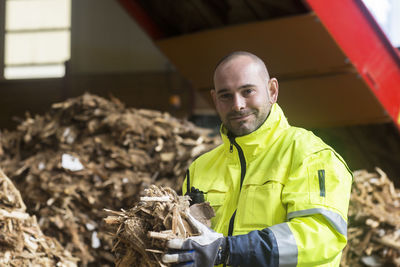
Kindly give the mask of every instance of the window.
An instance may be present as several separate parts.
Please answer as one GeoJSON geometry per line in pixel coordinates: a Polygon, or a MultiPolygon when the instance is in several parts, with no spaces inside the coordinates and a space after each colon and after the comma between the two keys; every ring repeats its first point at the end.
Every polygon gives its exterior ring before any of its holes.
{"type": "Polygon", "coordinates": [[[400,1],[396,0],[362,0],[367,7],[388,38],[391,42],[394,47],[400,47],[400,33],[399,29],[400,21],[400,1]]]}
{"type": "Polygon", "coordinates": [[[5,0],[5,28],[4,51],[4,78],[9,79],[39,78],[62,77],[65,75],[65,63],[70,57],[70,26],[71,0],[5,0]]]}

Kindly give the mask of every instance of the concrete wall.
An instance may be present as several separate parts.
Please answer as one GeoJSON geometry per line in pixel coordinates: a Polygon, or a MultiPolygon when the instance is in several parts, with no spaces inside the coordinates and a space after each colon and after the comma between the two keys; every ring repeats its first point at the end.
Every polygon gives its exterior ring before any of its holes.
{"type": "Polygon", "coordinates": [[[136,23],[119,4],[116,0],[72,0],[71,43],[71,74],[78,73],[127,72],[139,72],[164,71],[171,67],[167,59],[158,49],[136,23]]]}

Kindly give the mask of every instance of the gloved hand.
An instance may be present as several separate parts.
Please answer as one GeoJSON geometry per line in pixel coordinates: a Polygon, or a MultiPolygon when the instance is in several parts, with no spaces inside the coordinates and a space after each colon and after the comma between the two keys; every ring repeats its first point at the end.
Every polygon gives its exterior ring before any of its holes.
{"type": "Polygon", "coordinates": [[[183,239],[173,239],[167,242],[167,247],[174,250],[164,255],[162,259],[164,263],[173,263],[179,266],[207,267],[225,263],[228,251],[226,238],[221,234],[213,231],[189,215],[189,220],[193,227],[199,231],[200,235],[183,239]]]}

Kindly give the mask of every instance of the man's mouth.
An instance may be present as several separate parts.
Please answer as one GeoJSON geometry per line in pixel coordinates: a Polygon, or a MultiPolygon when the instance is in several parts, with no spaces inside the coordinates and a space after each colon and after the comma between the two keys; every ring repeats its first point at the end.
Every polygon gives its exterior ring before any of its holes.
{"type": "Polygon", "coordinates": [[[253,113],[247,113],[245,114],[238,114],[229,116],[230,120],[235,121],[239,121],[248,119],[252,114],[253,113]]]}

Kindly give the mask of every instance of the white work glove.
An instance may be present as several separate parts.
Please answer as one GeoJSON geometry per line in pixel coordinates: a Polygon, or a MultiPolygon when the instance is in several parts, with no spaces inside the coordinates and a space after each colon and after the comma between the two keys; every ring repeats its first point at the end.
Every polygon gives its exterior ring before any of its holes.
{"type": "Polygon", "coordinates": [[[226,247],[227,245],[227,239],[221,234],[215,232],[189,215],[189,220],[193,227],[199,231],[200,235],[183,239],[173,239],[167,242],[167,247],[173,250],[163,255],[162,259],[164,263],[172,263],[177,265],[175,266],[182,266],[205,267],[217,265],[225,262],[227,251],[226,247]]]}

